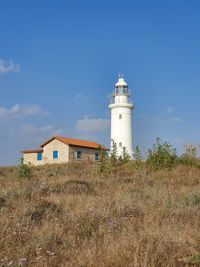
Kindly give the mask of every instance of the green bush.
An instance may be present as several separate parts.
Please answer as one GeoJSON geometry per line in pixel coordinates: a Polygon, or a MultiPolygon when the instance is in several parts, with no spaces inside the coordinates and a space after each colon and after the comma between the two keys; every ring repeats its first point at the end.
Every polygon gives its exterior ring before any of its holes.
{"type": "Polygon", "coordinates": [[[118,161],[118,151],[116,142],[112,139],[111,142],[112,140],[112,147],[110,157],[110,159],[112,167],[115,167],[117,165],[118,161]]]}
{"type": "Polygon", "coordinates": [[[20,163],[17,167],[17,178],[20,179],[30,178],[32,175],[32,174],[31,170],[30,165],[24,163],[22,159],[20,163]]]}
{"type": "Polygon", "coordinates": [[[99,156],[99,172],[102,173],[106,172],[108,163],[108,154],[106,150],[101,147],[99,149],[100,158],[99,156]]]}
{"type": "Polygon", "coordinates": [[[188,144],[184,145],[184,152],[179,159],[180,163],[185,164],[183,165],[191,166],[200,167],[200,159],[198,158],[198,154],[200,146],[198,145],[197,145],[188,144]]]}
{"type": "Polygon", "coordinates": [[[179,259],[178,258],[178,262],[180,262],[184,263],[184,266],[188,266],[189,263],[189,266],[199,266],[200,264],[200,253],[198,253],[192,256],[187,257],[179,259]]]}
{"type": "Polygon", "coordinates": [[[129,162],[131,157],[130,156],[128,152],[126,147],[122,147],[122,153],[120,157],[119,156],[119,160],[122,164],[127,163],[129,162]]]}
{"type": "Polygon", "coordinates": [[[151,169],[157,170],[160,169],[170,168],[177,162],[177,158],[176,149],[172,148],[172,145],[167,142],[162,143],[160,139],[161,138],[157,138],[156,142],[153,146],[153,148],[148,150],[147,161],[147,166],[151,169]]]}
{"type": "Polygon", "coordinates": [[[143,161],[141,151],[139,147],[140,146],[136,146],[134,153],[134,161],[136,168],[140,168],[142,165],[143,161]]]}
{"type": "Polygon", "coordinates": [[[186,205],[186,206],[190,206],[192,207],[196,206],[200,206],[200,193],[196,192],[193,192],[187,195],[186,196],[184,200],[186,205]]]}

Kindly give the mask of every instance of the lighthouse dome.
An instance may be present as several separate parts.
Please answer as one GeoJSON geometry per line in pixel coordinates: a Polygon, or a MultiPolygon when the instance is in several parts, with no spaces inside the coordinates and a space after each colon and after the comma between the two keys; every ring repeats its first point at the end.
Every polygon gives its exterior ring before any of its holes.
{"type": "Polygon", "coordinates": [[[123,77],[119,77],[118,80],[118,81],[115,85],[115,87],[128,87],[128,85],[125,81],[123,77]]]}

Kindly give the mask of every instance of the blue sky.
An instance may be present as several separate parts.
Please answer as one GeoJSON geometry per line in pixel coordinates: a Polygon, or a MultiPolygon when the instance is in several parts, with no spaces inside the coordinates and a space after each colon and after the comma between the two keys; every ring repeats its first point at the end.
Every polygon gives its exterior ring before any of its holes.
{"type": "Polygon", "coordinates": [[[110,116],[108,108],[109,96],[117,79],[118,73],[123,73],[130,87],[135,107],[133,118],[134,146],[139,145],[144,151],[151,146],[157,136],[173,144],[180,151],[183,143],[198,143],[200,139],[200,125],[199,121],[200,105],[200,1],[173,0],[163,1],[158,0],[118,1],[99,1],[25,0],[14,1],[10,0],[2,0],[0,4],[0,150],[0,165],[9,165],[17,163],[20,157],[20,149],[35,148],[47,138],[55,134],[97,141],[109,146],[109,124],[110,116]]]}

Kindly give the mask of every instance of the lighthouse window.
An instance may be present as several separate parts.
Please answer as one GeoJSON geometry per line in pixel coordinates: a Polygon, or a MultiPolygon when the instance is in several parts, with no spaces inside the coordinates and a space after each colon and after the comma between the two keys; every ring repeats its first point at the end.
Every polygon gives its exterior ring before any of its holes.
{"type": "Polygon", "coordinates": [[[122,142],[119,142],[119,147],[122,147],[122,142]]]}
{"type": "Polygon", "coordinates": [[[122,119],[122,114],[119,114],[119,119],[122,119]]]}

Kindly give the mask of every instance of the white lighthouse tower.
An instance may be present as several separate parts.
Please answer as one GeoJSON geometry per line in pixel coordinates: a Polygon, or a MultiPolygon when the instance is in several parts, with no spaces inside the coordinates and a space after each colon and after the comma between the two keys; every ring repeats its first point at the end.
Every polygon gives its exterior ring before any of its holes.
{"type": "Polygon", "coordinates": [[[111,110],[111,152],[112,150],[113,141],[116,143],[118,151],[118,155],[120,156],[122,152],[123,147],[125,147],[129,155],[133,158],[132,135],[132,111],[134,107],[134,105],[130,102],[129,98],[130,96],[128,88],[128,84],[124,80],[123,76],[119,76],[118,81],[115,85],[115,89],[113,94],[111,104],[110,103],[109,107],[111,110]]]}

